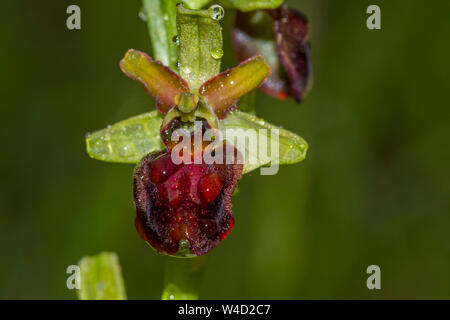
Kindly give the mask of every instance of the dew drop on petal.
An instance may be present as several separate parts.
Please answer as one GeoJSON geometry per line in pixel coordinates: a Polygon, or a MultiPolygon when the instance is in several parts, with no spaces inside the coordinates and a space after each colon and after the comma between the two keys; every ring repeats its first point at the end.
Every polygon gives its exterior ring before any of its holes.
{"type": "Polygon", "coordinates": [[[182,72],[184,72],[186,74],[190,74],[191,73],[191,69],[188,67],[186,66],[182,68],[182,72]]]}
{"type": "Polygon", "coordinates": [[[176,170],[177,166],[172,163],[167,161],[166,162],[164,158],[158,158],[160,159],[155,159],[152,163],[150,167],[150,179],[153,183],[158,184],[162,183],[168,179],[176,170]]]}
{"type": "Polygon", "coordinates": [[[199,188],[199,195],[202,202],[204,205],[211,203],[219,194],[223,187],[224,183],[220,176],[216,173],[211,173],[201,179],[198,186],[199,188]]]}

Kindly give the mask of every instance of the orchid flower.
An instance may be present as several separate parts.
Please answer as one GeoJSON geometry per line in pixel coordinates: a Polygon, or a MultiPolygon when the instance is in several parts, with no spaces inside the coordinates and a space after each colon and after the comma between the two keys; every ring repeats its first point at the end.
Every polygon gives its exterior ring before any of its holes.
{"type": "Polygon", "coordinates": [[[129,77],[141,83],[146,91],[156,101],[156,110],[117,123],[102,130],[86,135],[87,153],[93,158],[104,161],[123,163],[137,163],[134,175],[134,199],[136,210],[135,226],[140,236],[159,253],[183,257],[201,256],[207,253],[227,237],[234,225],[231,199],[237,183],[244,174],[270,163],[283,164],[301,162],[306,156],[307,144],[301,137],[289,131],[272,125],[254,115],[239,111],[239,99],[264,84],[271,75],[271,68],[262,55],[251,56],[234,68],[219,73],[222,48],[222,37],[220,23],[220,11],[216,5],[204,10],[191,10],[179,4],[176,8],[177,35],[172,36],[178,48],[178,62],[175,68],[169,66],[173,60],[157,51],[157,56],[162,56],[168,65],[152,59],[149,55],[134,49],[129,49],[120,63],[121,70],[129,77]],[[242,163],[225,161],[229,154],[241,159],[244,154],[254,151],[228,141],[215,141],[213,149],[202,144],[201,155],[208,150],[224,161],[210,164],[203,161],[191,163],[175,163],[171,155],[177,146],[171,139],[175,131],[184,130],[193,136],[198,129],[202,132],[210,129],[220,133],[228,129],[262,129],[267,139],[271,138],[271,129],[277,129],[279,141],[279,153],[270,157],[261,157],[256,153],[256,162],[250,162],[244,157],[242,163]],[[217,146],[229,152],[219,152],[217,146]]]}

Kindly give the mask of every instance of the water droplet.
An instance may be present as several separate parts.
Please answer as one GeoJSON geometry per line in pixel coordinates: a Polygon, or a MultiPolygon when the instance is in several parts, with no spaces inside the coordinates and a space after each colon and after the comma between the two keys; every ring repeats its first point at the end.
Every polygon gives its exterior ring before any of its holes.
{"type": "Polygon", "coordinates": [[[182,64],[178,61],[177,60],[176,65],[177,69],[180,69],[181,65],[182,64]]]}
{"type": "Polygon", "coordinates": [[[223,8],[219,5],[214,5],[209,8],[211,18],[214,20],[220,20],[224,17],[225,13],[223,8]]]}
{"type": "Polygon", "coordinates": [[[179,45],[180,39],[179,41],[179,37],[180,36],[176,35],[172,38],[173,43],[176,43],[174,44],[179,45]]]}
{"type": "Polygon", "coordinates": [[[221,59],[223,55],[223,50],[220,48],[214,48],[216,49],[212,49],[211,54],[211,56],[215,59],[221,59]]]}
{"type": "Polygon", "coordinates": [[[188,67],[186,66],[182,68],[182,72],[186,74],[190,74],[191,73],[191,69],[188,67]]]}
{"type": "Polygon", "coordinates": [[[118,149],[118,153],[120,156],[125,158],[131,156],[133,152],[132,153],[132,149],[129,146],[125,145],[123,146],[118,149]]]}

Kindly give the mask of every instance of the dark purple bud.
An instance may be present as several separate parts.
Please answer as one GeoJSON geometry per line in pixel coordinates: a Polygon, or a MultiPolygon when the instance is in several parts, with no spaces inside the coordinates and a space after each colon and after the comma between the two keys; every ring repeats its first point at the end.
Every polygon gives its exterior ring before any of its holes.
{"type": "Polygon", "coordinates": [[[232,36],[234,52],[238,60],[244,60],[255,55],[263,55],[273,72],[261,87],[263,92],[281,99],[285,99],[292,96],[298,102],[302,101],[309,89],[312,77],[312,68],[308,41],[308,21],[304,14],[294,9],[289,9],[285,4],[276,9],[261,11],[256,11],[245,13],[237,11],[235,25],[232,36]]]}

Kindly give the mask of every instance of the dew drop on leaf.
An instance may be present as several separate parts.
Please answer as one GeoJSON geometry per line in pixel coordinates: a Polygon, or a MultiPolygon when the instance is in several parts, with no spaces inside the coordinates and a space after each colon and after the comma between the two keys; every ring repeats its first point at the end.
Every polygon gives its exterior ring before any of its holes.
{"type": "Polygon", "coordinates": [[[211,12],[210,15],[213,20],[220,20],[224,17],[225,13],[223,8],[219,5],[214,5],[210,7],[209,10],[211,12]]]}
{"type": "Polygon", "coordinates": [[[182,71],[186,74],[190,74],[191,73],[191,69],[188,67],[186,66],[182,68],[182,71]]]}
{"type": "Polygon", "coordinates": [[[211,56],[215,59],[221,59],[223,55],[223,50],[219,48],[214,48],[216,49],[212,49],[211,54],[211,56]]]}

